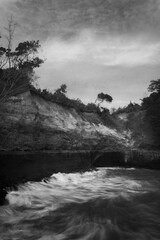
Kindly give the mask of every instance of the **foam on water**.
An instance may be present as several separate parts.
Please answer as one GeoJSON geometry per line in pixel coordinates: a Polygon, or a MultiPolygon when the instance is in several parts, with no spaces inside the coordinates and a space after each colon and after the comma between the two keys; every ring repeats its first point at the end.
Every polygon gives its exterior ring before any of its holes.
{"type": "Polygon", "coordinates": [[[63,239],[69,240],[76,239],[98,239],[114,239],[135,239],[139,240],[148,239],[160,239],[160,209],[159,205],[160,197],[160,179],[159,172],[146,170],[111,168],[99,168],[95,171],[80,173],[72,173],[68,174],[62,173],[53,174],[50,179],[39,182],[29,182],[18,187],[18,191],[12,191],[8,192],[7,198],[9,205],[0,207],[0,239],[39,239],[41,240],[54,239],[58,240],[63,239]]]}

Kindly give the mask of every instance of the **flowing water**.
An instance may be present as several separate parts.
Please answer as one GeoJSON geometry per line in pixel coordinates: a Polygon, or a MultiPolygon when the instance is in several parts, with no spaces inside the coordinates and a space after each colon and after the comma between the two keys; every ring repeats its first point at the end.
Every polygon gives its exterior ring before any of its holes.
{"type": "Polygon", "coordinates": [[[9,204],[0,207],[0,240],[69,240],[75,239],[82,240],[138,240],[160,240],[160,176],[159,171],[136,169],[104,168],[99,168],[93,171],[81,173],[72,173],[68,174],[62,173],[58,173],[51,176],[51,178],[40,182],[29,182],[20,186],[17,191],[9,191],[7,197],[9,204]]]}

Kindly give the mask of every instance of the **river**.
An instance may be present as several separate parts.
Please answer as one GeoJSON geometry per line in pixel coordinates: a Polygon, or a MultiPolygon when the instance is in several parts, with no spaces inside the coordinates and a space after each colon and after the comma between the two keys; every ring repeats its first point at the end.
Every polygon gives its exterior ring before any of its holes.
{"type": "Polygon", "coordinates": [[[19,186],[17,191],[8,191],[7,198],[8,204],[0,207],[0,240],[80,240],[160,240],[160,176],[159,171],[139,169],[107,168],[97,168],[96,170],[80,173],[72,173],[68,174],[62,173],[53,174],[51,177],[40,182],[28,182],[19,186]]]}

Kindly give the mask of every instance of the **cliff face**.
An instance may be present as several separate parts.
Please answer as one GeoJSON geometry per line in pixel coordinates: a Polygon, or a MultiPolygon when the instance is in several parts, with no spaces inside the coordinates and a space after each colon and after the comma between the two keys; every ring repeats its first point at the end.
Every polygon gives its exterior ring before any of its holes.
{"type": "Polygon", "coordinates": [[[117,150],[132,144],[127,133],[121,133],[104,125],[98,115],[94,113],[78,113],[74,108],[67,108],[52,102],[47,101],[35,94],[30,92],[26,92],[10,99],[0,106],[0,145],[1,149],[9,150],[45,150],[68,149],[95,149],[104,148],[107,150],[117,150]]]}

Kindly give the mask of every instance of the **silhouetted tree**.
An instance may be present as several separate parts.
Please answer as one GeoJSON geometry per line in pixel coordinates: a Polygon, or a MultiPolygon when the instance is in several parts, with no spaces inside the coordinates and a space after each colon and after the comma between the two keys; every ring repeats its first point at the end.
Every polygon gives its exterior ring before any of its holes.
{"type": "Polygon", "coordinates": [[[13,52],[12,48],[13,42],[12,44],[15,29],[16,25],[11,17],[8,22],[8,27],[4,29],[7,31],[7,35],[5,37],[7,41],[6,46],[7,47],[4,47],[0,46],[0,102],[4,101],[9,97],[19,93],[25,89],[27,90],[27,89],[36,79],[35,75],[34,74],[34,68],[36,68],[40,66],[44,61],[37,56],[38,52],[38,50],[40,47],[39,40],[37,41],[26,41],[18,44],[18,45],[13,52]]]}
{"type": "Polygon", "coordinates": [[[112,102],[113,99],[110,95],[106,94],[105,94],[102,92],[98,94],[97,97],[96,102],[95,100],[95,104],[98,99],[99,102],[100,100],[99,105],[104,101],[108,102],[112,102]]]}
{"type": "Polygon", "coordinates": [[[65,94],[66,94],[67,90],[66,92],[67,87],[66,84],[63,84],[59,87],[61,88],[59,88],[54,92],[53,97],[56,101],[63,103],[67,98],[65,94]]]}
{"type": "Polygon", "coordinates": [[[55,92],[55,94],[60,94],[58,93],[65,94],[68,92],[66,91],[67,87],[66,84],[63,84],[59,87],[61,88],[58,88],[55,92]]]}
{"type": "Polygon", "coordinates": [[[149,92],[153,92],[149,96],[142,99],[142,109],[145,110],[146,115],[146,119],[150,124],[151,129],[153,130],[153,134],[155,138],[155,145],[159,147],[160,149],[160,79],[156,80],[152,80],[149,85],[148,90],[149,92]]]}
{"type": "Polygon", "coordinates": [[[15,49],[15,50],[12,49],[14,33],[16,28],[16,24],[13,20],[12,15],[11,17],[8,21],[8,26],[4,28],[6,30],[7,34],[5,36],[6,40],[6,46],[4,47],[0,46],[0,68],[7,68],[24,69],[24,68],[29,70],[27,71],[33,71],[33,69],[38,67],[45,61],[36,56],[40,47],[39,40],[35,41],[34,40],[30,41],[26,41],[18,44],[18,45],[15,49]]]}
{"type": "Polygon", "coordinates": [[[16,47],[15,52],[12,52],[12,63],[14,68],[19,69],[28,69],[32,71],[35,68],[39,67],[44,61],[45,60],[39,59],[41,58],[34,56],[38,53],[38,49],[40,48],[39,40],[35,41],[29,41],[23,42],[18,44],[17,49],[16,47]]]}
{"type": "Polygon", "coordinates": [[[0,48],[0,67],[3,68],[6,66],[7,66],[7,61],[8,63],[9,68],[20,69],[28,69],[28,71],[32,72],[34,68],[37,68],[45,61],[36,56],[37,52],[38,54],[38,48],[40,48],[39,40],[37,41],[28,41],[20,43],[18,45],[15,51],[8,51],[8,49],[1,47],[0,48]]]}
{"type": "Polygon", "coordinates": [[[160,93],[160,79],[156,80],[151,80],[150,84],[148,88],[148,91],[151,92],[155,92],[160,93]]]}

